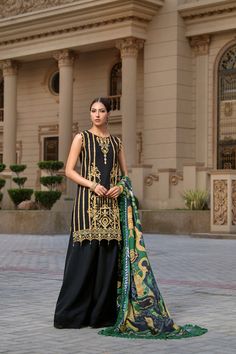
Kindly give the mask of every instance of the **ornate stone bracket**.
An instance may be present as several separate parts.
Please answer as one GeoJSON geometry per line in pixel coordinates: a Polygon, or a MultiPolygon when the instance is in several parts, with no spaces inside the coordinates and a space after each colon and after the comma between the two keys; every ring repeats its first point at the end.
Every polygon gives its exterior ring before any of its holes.
{"type": "Polygon", "coordinates": [[[176,175],[171,175],[169,179],[170,184],[175,185],[177,185],[179,181],[183,181],[183,177],[182,175],[174,174],[176,175]]]}
{"type": "Polygon", "coordinates": [[[145,181],[144,182],[146,186],[150,186],[152,185],[154,181],[159,181],[159,176],[155,174],[149,174],[149,175],[145,177],[145,181]]]}

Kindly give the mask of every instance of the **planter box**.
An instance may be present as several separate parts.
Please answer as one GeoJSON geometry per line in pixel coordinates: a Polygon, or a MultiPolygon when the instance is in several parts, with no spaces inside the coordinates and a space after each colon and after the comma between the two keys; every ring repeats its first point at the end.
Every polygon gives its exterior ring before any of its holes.
{"type": "Polygon", "coordinates": [[[11,234],[65,234],[69,233],[70,227],[71,213],[69,212],[52,211],[40,210],[0,210],[0,233],[11,234]]]}
{"type": "MultiPolygon", "coordinates": [[[[56,211],[34,210],[0,210],[0,233],[9,234],[46,234],[50,235],[57,234],[69,234],[70,229],[71,215],[71,211],[56,211]]],[[[142,221],[143,231],[147,233],[185,234],[198,233],[208,233],[210,230],[210,211],[199,211],[177,210],[140,210],[140,216],[142,221]]]]}
{"type": "Polygon", "coordinates": [[[188,210],[167,210],[141,210],[140,213],[143,228],[143,232],[147,233],[176,234],[208,233],[210,232],[210,210],[194,210],[196,211],[188,210]]]}

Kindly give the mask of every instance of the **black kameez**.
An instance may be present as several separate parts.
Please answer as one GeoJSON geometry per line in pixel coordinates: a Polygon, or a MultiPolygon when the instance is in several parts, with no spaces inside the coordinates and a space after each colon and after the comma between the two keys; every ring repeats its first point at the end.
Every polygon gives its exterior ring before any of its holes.
{"type": "MultiPolygon", "coordinates": [[[[54,326],[58,328],[80,328],[85,326],[100,327],[113,325],[116,319],[117,283],[118,243],[121,239],[121,235],[118,204],[117,199],[98,196],[88,188],[78,185],[72,216],[70,239],[67,252],[63,282],[56,306],[54,321],[54,326]]],[[[101,184],[108,189],[117,184],[119,171],[118,154],[121,147],[120,139],[112,136],[105,138],[101,138],[88,131],[82,133],[83,142],[80,156],[81,168],[80,174],[87,179],[101,184]]]]}

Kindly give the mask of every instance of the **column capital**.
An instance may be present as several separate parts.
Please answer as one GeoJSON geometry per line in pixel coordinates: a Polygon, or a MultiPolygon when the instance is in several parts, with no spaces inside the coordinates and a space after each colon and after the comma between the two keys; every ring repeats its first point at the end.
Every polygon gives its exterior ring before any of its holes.
{"type": "Polygon", "coordinates": [[[205,34],[205,35],[194,36],[190,38],[190,45],[193,49],[194,52],[196,56],[200,55],[204,55],[208,54],[209,50],[209,47],[211,39],[210,35],[205,34]]]}
{"type": "Polygon", "coordinates": [[[138,53],[139,50],[143,48],[144,44],[144,40],[132,37],[128,37],[128,38],[121,39],[116,41],[116,47],[120,50],[121,56],[122,57],[137,57],[138,53]]]}
{"type": "Polygon", "coordinates": [[[11,75],[16,75],[18,70],[19,65],[18,64],[16,61],[9,59],[4,60],[0,61],[0,68],[2,69],[3,73],[3,77],[11,75]]]}
{"type": "Polygon", "coordinates": [[[58,51],[53,54],[54,60],[55,58],[58,62],[58,65],[59,67],[64,66],[72,66],[76,57],[77,57],[77,54],[76,54],[72,51],[68,49],[65,49],[58,51]]]}

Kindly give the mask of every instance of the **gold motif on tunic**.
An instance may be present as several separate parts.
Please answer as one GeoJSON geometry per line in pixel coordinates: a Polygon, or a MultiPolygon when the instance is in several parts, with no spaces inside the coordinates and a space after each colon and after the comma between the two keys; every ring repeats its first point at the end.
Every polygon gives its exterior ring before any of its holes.
{"type": "Polygon", "coordinates": [[[96,139],[98,143],[101,148],[101,150],[104,156],[104,164],[108,163],[107,162],[107,155],[109,150],[110,138],[108,137],[101,137],[97,136],[96,139]]]}

